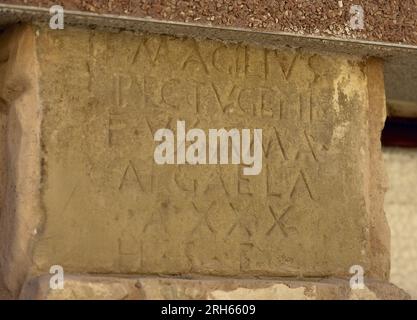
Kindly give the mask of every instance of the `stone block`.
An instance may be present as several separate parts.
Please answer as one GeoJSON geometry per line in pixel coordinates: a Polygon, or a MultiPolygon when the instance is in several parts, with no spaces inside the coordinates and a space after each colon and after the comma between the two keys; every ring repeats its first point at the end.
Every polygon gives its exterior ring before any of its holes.
{"type": "Polygon", "coordinates": [[[384,121],[384,92],[381,63],[375,60],[281,48],[268,49],[240,44],[123,32],[114,32],[68,27],[63,30],[51,30],[43,26],[20,26],[2,36],[1,109],[2,128],[1,147],[7,150],[1,160],[7,169],[7,184],[2,184],[1,239],[1,261],[9,287],[15,291],[21,287],[26,276],[48,272],[51,265],[61,265],[67,273],[152,274],[218,276],[249,276],[346,277],[352,265],[362,265],[367,277],[386,279],[389,272],[389,236],[382,207],[384,181],[381,166],[379,135],[384,121]],[[153,159],[156,129],[171,128],[175,133],[177,121],[185,121],[187,129],[263,129],[263,166],[259,175],[244,176],[241,165],[157,165],[153,159]]]}

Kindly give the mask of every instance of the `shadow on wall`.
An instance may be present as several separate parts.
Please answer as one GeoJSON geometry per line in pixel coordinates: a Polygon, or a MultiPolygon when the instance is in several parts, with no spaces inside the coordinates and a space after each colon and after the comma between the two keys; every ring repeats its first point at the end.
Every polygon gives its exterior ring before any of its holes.
{"type": "Polygon", "coordinates": [[[415,111],[415,106],[413,103],[412,108],[404,108],[403,104],[399,110],[406,111],[405,117],[396,117],[395,114],[396,109],[388,106],[388,111],[391,111],[391,117],[388,117],[381,137],[382,143],[386,170],[388,178],[388,190],[385,197],[385,210],[391,230],[391,282],[405,290],[411,295],[413,299],[417,299],[417,234],[415,231],[417,227],[417,122],[415,111]]]}
{"type": "Polygon", "coordinates": [[[405,290],[411,295],[413,299],[417,299],[417,195],[417,148],[384,147],[383,151],[386,169],[389,181],[389,188],[385,197],[385,210],[391,230],[391,282],[405,290]]]}
{"type": "Polygon", "coordinates": [[[408,118],[402,117],[388,117],[383,130],[381,139],[384,146],[390,146],[410,148],[417,148],[417,118],[412,117],[408,118]]]}

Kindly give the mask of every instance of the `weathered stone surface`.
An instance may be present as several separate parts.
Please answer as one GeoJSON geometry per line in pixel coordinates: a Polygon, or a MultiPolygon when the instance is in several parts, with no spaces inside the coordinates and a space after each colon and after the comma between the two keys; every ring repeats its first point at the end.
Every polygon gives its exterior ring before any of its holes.
{"type": "MultiPolygon", "coordinates": [[[[23,273],[38,274],[57,264],[74,273],[192,274],[226,276],[347,276],[352,264],[362,264],[367,276],[386,278],[389,270],[388,234],[382,208],[383,181],[379,172],[381,163],[378,137],[384,118],[382,67],[381,63],[348,56],[335,56],[287,49],[273,50],[209,41],[138,35],[126,32],[110,33],[68,27],[63,31],[27,27],[13,30],[9,64],[13,64],[18,86],[32,103],[27,106],[13,96],[7,97],[9,116],[21,108],[42,118],[31,117],[30,125],[21,127],[22,136],[32,140],[31,164],[36,168],[31,175],[9,177],[9,181],[35,187],[29,198],[19,195],[32,206],[1,212],[2,232],[15,225],[25,229],[23,237],[4,237],[1,263],[7,267],[9,287],[18,287],[24,279],[23,273]],[[157,166],[153,159],[155,129],[175,126],[177,120],[185,120],[188,128],[263,128],[263,170],[259,176],[243,176],[237,165],[173,165],[157,166]],[[8,248],[17,246],[29,261],[19,266],[19,272],[12,270],[19,259],[8,248]],[[28,55],[28,70],[20,66],[22,53],[28,55]],[[32,134],[31,127],[40,128],[40,134],[32,134]]],[[[9,151],[11,166],[29,161],[24,154],[9,151]]],[[[9,134],[17,130],[9,126],[9,134]]]]}
{"type": "Polygon", "coordinates": [[[135,300],[160,300],[191,299],[230,300],[234,299],[243,300],[334,300],[338,299],[342,300],[410,299],[404,291],[384,282],[374,281],[367,282],[364,289],[350,289],[349,282],[341,279],[329,279],[318,281],[303,281],[279,279],[273,280],[212,279],[194,280],[188,280],[171,278],[133,277],[126,278],[107,276],[81,276],[72,275],[66,276],[64,290],[51,290],[49,284],[50,276],[42,276],[28,281],[23,288],[20,299],[44,299],[57,300],[80,299],[101,299],[114,300],[118,299],[135,300]]]}

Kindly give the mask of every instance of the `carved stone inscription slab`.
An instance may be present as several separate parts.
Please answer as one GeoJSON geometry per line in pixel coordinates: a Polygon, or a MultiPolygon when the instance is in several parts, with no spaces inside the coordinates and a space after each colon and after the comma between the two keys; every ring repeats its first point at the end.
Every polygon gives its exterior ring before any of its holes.
{"type": "Polygon", "coordinates": [[[41,77],[40,86],[43,114],[41,141],[43,150],[42,169],[42,223],[34,250],[34,260],[39,270],[48,270],[51,265],[58,264],[73,272],[163,274],[319,276],[348,274],[351,264],[369,265],[368,200],[365,171],[369,155],[367,117],[368,107],[367,78],[361,61],[350,58],[287,50],[273,50],[209,41],[82,30],[67,27],[64,31],[39,30],[36,42],[41,77]],[[155,146],[153,135],[158,128],[171,128],[175,133],[177,120],[185,120],[187,129],[263,128],[263,168],[258,176],[244,176],[239,165],[155,165],[153,157],[155,146]]]}

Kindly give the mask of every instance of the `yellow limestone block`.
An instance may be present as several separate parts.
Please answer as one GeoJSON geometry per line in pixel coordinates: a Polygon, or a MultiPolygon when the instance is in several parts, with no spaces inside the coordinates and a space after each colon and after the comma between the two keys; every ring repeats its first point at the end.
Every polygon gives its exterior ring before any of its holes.
{"type": "Polygon", "coordinates": [[[385,279],[389,270],[388,234],[382,207],[384,182],[381,167],[379,135],[384,119],[384,93],[381,64],[377,61],[284,48],[275,50],[236,44],[124,32],[115,33],[67,27],[63,30],[50,30],[45,27],[26,26],[12,29],[2,38],[1,123],[2,171],[7,183],[3,183],[0,221],[1,261],[10,288],[19,288],[26,276],[47,273],[52,265],[61,265],[67,273],[89,273],[242,276],[294,276],[301,277],[348,276],[351,265],[362,265],[365,275],[385,279]],[[244,175],[244,164],[155,164],[154,151],[158,144],[153,138],[157,130],[165,127],[176,133],[178,121],[184,121],[186,130],[198,128],[207,133],[211,129],[262,129],[262,167],[259,174],[244,175]]]}

